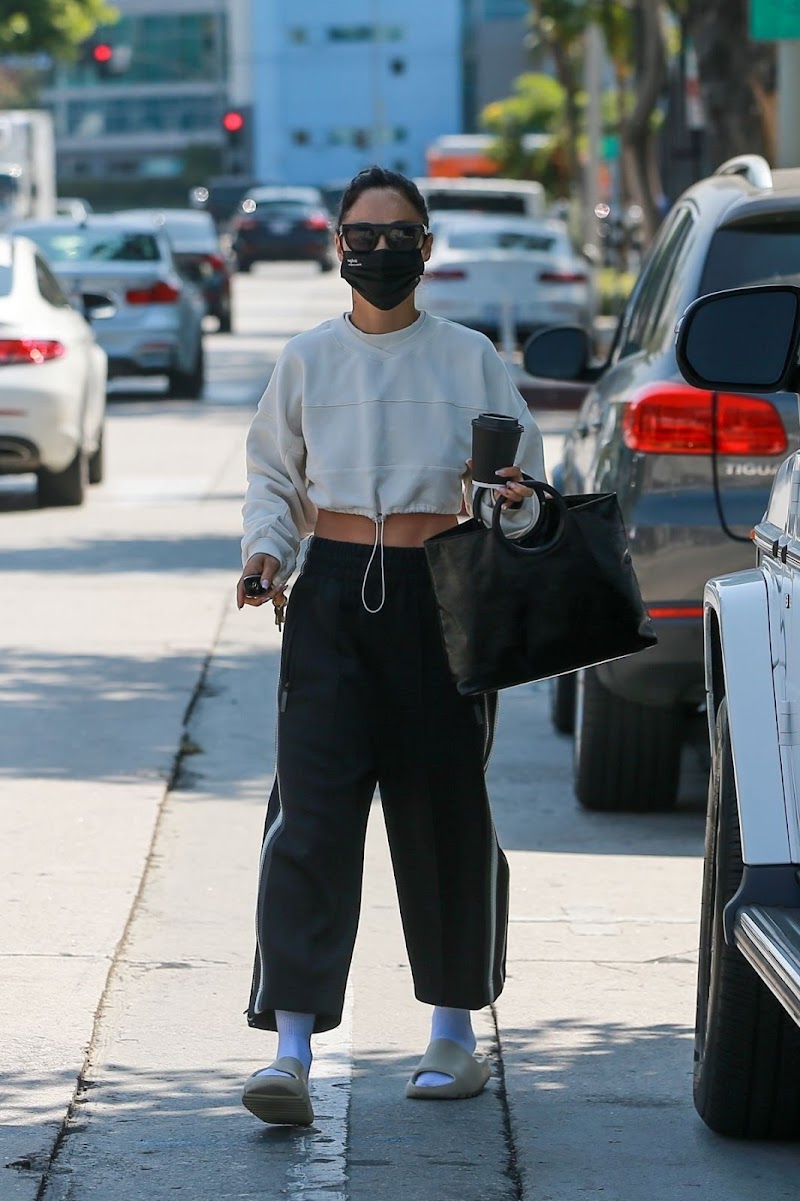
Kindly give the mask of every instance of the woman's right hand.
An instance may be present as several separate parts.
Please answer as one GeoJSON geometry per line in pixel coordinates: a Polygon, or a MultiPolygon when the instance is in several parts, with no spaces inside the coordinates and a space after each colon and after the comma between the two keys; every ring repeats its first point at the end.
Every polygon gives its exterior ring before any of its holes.
{"type": "Polygon", "coordinates": [[[237,607],[241,610],[244,605],[258,607],[268,601],[279,598],[279,604],[283,603],[284,585],[277,588],[272,586],[274,579],[280,568],[280,562],[274,557],[260,552],[251,556],[245,564],[237,584],[237,607]],[[269,589],[257,597],[249,597],[245,595],[243,579],[248,576],[258,576],[262,582],[262,586],[269,589]]]}

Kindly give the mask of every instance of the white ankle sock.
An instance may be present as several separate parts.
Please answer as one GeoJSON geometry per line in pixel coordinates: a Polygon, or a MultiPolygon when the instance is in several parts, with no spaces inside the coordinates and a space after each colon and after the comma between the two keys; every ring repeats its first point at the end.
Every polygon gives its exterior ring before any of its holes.
{"type": "MultiPolygon", "coordinates": [[[[308,1073],[312,1060],[310,1042],[316,1015],[276,1010],[276,1022],[278,1033],[278,1046],[276,1058],[291,1057],[300,1061],[308,1073]]],[[[273,1075],[286,1076],[286,1073],[268,1067],[257,1074],[262,1075],[273,1075]]]]}
{"type": "MultiPolygon", "coordinates": [[[[442,1038],[448,1039],[458,1044],[471,1054],[475,1051],[476,1041],[471,1022],[471,1010],[437,1006],[432,1013],[431,1040],[442,1038]]],[[[454,1077],[446,1074],[435,1072],[424,1072],[416,1079],[416,1084],[422,1087],[430,1087],[450,1083],[454,1077]]]]}

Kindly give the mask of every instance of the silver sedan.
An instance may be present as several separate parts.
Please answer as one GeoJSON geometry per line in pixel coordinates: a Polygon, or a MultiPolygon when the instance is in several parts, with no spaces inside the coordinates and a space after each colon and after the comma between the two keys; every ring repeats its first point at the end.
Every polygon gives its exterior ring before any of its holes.
{"type": "Polygon", "coordinates": [[[204,380],[202,325],[206,305],[200,290],[178,270],[167,235],[153,220],[90,215],[83,220],[59,219],[48,222],[25,221],[15,228],[38,245],[72,301],[82,307],[93,326],[98,342],[108,355],[109,377],[167,375],[171,397],[194,398],[201,396],[204,380]]]}

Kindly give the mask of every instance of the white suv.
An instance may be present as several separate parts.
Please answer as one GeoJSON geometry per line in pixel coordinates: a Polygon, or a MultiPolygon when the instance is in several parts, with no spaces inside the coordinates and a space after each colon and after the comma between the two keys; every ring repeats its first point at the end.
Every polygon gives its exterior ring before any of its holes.
{"type": "MultiPolygon", "coordinates": [[[[758,554],[754,568],[709,580],[704,595],[705,669],[712,756],[702,900],[695,1047],[694,1101],[702,1118],[714,1131],[734,1137],[800,1139],[800,615],[793,617],[800,604],[800,452],[795,452],[779,467],[766,513],[751,534],[758,554]]],[[[768,285],[712,294],[692,304],[678,326],[678,362],[688,383],[716,392],[800,392],[800,287],[768,285]]]]}

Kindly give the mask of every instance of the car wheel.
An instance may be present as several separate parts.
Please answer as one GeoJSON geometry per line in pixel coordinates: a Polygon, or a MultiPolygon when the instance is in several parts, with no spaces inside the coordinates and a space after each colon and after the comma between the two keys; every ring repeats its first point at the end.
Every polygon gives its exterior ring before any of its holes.
{"type": "Polygon", "coordinates": [[[239,273],[250,273],[253,265],[251,261],[238,259],[236,262],[236,271],[239,273]]]}
{"type": "Polygon", "coordinates": [[[324,258],[319,260],[320,271],[324,273],[331,272],[334,268],[334,258],[327,256],[324,258]]]}
{"type": "Polygon", "coordinates": [[[168,395],[173,398],[180,399],[197,399],[201,397],[205,380],[204,354],[202,341],[202,337],[198,343],[198,347],[193,365],[187,373],[175,368],[169,374],[169,382],[168,395]]]}
{"type": "Polygon", "coordinates": [[[229,304],[217,314],[219,324],[219,328],[218,332],[223,333],[232,333],[232,314],[230,305],[229,304]]]}
{"type": "Polygon", "coordinates": [[[83,503],[88,482],[88,465],[86,456],[81,448],[64,471],[54,472],[42,467],[37,473],[37,496],[39,505],[48,507],[63,506],[78,506],[83,503]]]}
{"type": "Polygon", "coordinates": [[[718,1134],[743,1138],[798,1139],[800,1130],[800,1030],[736,947],[724,942],[723,909],[738,889],[743,871],[738,813],[726,700],[722,702],[717,717],[716,736],[707,818],[701,911],[694,1062],[694,1104],[703,1121],[718,1134]]]}
{"type": "Polygon", "coordinates": [[[677,797],[685,719],[680,709],[646,706],[620,698],[602,684],[592,667],[578,673],[575,712],[575,746],[574,779],[576,797],[582,806],[590,810],[650,812],[673,807],[677,797]]]}
{"type": "Polygon", "coordinates": [[[550,679],[550,716],[552,725],[557,732],[567,735],[573,734],[575,729],[575,716],[576,682],[575,675],[571,673],[550,679]]]}
{"type": "Polygon", "coordinates": [[[90,456],[88,462],[88,481],[90,485],[100,484],[103,480],[104,472],[104,430],[101,429],[97,448],[90,456]]]}

